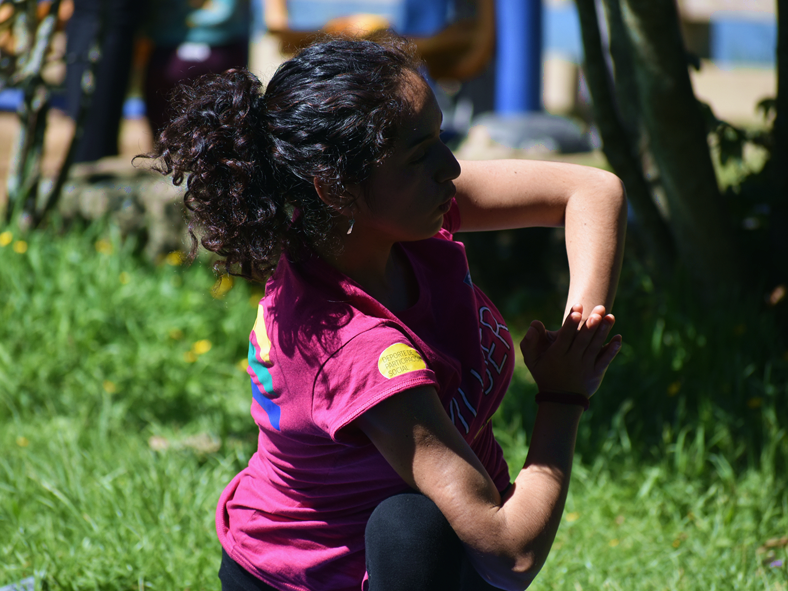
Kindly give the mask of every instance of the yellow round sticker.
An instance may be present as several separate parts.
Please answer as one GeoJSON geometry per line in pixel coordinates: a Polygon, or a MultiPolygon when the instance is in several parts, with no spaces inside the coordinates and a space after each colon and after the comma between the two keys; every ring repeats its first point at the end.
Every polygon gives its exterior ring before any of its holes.
{"type": "Polygon", "coordinates": [[[386,378],[390,379],[406,373],[422,369],[426,369],[426,364],[417,350],[403,343],[397,343],[385,349],[381,354],[378,361],[378,367],[381,374],[386,378]]]}

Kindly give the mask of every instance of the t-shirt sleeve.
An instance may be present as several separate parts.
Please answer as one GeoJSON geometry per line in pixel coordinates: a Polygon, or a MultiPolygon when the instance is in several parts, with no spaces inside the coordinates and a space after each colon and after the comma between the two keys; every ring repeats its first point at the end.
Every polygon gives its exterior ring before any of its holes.
{"type": "Polygon", "coordinates": [[[325,363],[317,376],[313,393],[312,410],[314,423],[329,434],[334,441],[355,445],[367,443],[368,439],[360,432],[347,427],[353,421],[375,405],[397,393],[420,386],[437,386],[436,376],[427,366],[423,355],[402,331],[390,326],[378,326],[356,335],[335,352],[325,363]]]}

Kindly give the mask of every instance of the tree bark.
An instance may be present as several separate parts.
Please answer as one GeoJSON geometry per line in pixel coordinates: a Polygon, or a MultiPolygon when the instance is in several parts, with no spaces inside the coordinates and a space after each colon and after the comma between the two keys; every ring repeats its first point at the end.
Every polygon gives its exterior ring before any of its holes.
{"type": "Polygon", "coordinates": [[[614,68],[614,86],[618,109],[624,127],[631,140],[638,151],[642,148],[641,143],[641,120],[635,70],[632,54],[632,50],[623,20],[619,0],[603,0],[606,14],[609,32],[609,48],[614,68]]]}
{"type": "Polygon", "coordinates": [[[725,212],[710,154],[705,126],[699,105],[693,93],[675,0],[621,0],[622,15],[627,28],[633,53],[640,104],[640,111],[650,142],[650,147],[659,170],[669,208],[671,226],[679,254],[692,277],[697,278],[709,291],[717,288],[740,285],[743,272],[734,232],[725,212]]]}
{"type": "Polygon", "coordinates": [[[633,208],[640,227],[640,235],[652,255],[658,275],[665,278],[673,267],[675,255],[673,239],[653,200],[634,145],[619,114],[613,89],[613,82],[607,67],[603,51],[595,0],[577,0],[585,58],[584,71],[592,98],[594,118],[598,126],[603,143],[603,150],[614,171],[622,180],[626,188],[628,198],[633,208]]]}
{"type": "Polygon", "coordinates": [[[788,274],[788,202],[788,142],[788,6],[783,2],[777,0],[776,5],[777,14],[778,36],[776,52],[777,82],[776,107],[776,116],[773,126],[773,146],[770,165],[772,181],[775,192],[771,220],[771,241],[776,255],[772,258],[776,262],[778,277],[784,280],[788,274]]]}

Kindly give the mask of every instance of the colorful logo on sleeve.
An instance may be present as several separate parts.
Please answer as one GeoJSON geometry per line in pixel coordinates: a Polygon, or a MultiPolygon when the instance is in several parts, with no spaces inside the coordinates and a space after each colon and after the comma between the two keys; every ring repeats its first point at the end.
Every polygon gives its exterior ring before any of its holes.
{"type": "Polygon", "coordinates": [[[266,413],[273,428],[280,431],[280,407],[270,398],[274,396],[273,380],[271,373],[267,366],[271,366],[270,354],[271,344],[266,331],[264,317],[264,309],[261,304],[258,308],[257,318],[250,339],[248,356],[249,366],[247,371],[251,379],[251,386],[253,398],[266,413]]]}
{"type": "Polygon", "coordinates": [[[389,379],[408,373],[426,368],[426,364],[418,351],[406,344],[402,343],[397,343],[388,347],[380,354],[378,362],[378,369],[383,376],[389,379]]]}

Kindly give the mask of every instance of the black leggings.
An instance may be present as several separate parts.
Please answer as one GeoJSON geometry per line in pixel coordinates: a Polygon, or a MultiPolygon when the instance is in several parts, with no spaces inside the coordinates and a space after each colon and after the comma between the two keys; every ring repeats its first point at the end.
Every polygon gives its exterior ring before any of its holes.
{"type": "MultiPolygon", "coordinates": [[[[436,505],[426,497],[417,493],[406,493],[386,499],[374,510],[368,522],[365,533],[366,559],[370,591],[491,591],[496,589],[482,579],[468,561],[460,540],[436,505]]],[[[223,591],[276,591],[273,587],[267,585],[246,571],[224,552],[219,573],[223,591]]]]}

